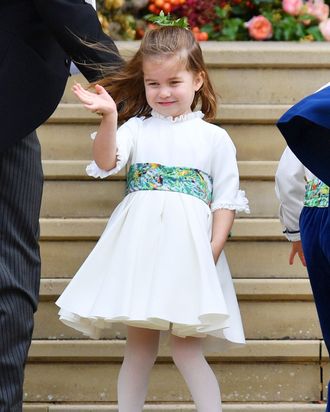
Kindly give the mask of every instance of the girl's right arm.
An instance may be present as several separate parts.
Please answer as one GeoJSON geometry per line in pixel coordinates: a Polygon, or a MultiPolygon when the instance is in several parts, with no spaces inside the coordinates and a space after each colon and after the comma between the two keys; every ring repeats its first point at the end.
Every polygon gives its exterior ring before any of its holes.
{"type": "Polygon", "coordinates": [[[92,93],[86,90],[79,84],[75,84],[72,89],[75,94],[88,110],[102,115],[102,120],[95,138],[93,145],[93,157],[98,167],[103,170],[110,170],[115,167],[117,158],[116,157],[117,149],[116,144],[117,122],[117,110],[116,105],[112,98],[102,86],[96,85],[95,88],[96,93],[92,93]]]}

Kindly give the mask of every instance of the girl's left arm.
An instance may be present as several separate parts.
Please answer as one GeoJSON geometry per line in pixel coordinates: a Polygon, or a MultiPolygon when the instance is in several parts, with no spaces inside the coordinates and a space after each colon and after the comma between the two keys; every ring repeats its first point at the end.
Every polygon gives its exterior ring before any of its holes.
{"type": "Polygon", "coordinates": [[[243,191],[239,190],[239,175],[236,158],[236,149],[228,134],[223,129],[219,128],[215,137],[214,144],[212,149],[211,172],[213,179],[213,190],[211,208],[213,215],[211,246],[215,262],[217,261],[223,249],[233,224],[236,211],[241,211],[249,213],[248,201],[243,191]]]}
{"type": "Polygon", "coordinates": [[[223,249],[233,224],[235,216],[235,211],[226,209],[216,209],[213,213],[212,237],[211,242],[211,246],[214,260],[216,263],[223,249]]]}

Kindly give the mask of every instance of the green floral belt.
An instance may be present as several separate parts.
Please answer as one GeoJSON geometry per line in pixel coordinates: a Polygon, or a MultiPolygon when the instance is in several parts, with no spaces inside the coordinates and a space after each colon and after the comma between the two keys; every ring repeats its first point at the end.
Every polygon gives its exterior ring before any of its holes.
{"type": "Polygon", "coordinates": [[[126,194],[136,191],[149,190],[157,190],[178,192],[188,194],[197,197],[209,205],[210,205],[212,198],[212,177],[200,170],[191,168],[166,166],[155,163],[137,163],[131,165],[128,172],[126,194]]]}
{"type": "Polygon", "coordinates": [[[317,178],[308,181],[306,185],[306,190],[305,195],[304,206],[309,207],[317,207],[319,208],[328,207],[329,203],[329,186],[328,186],[318,179],[317,178]]]}

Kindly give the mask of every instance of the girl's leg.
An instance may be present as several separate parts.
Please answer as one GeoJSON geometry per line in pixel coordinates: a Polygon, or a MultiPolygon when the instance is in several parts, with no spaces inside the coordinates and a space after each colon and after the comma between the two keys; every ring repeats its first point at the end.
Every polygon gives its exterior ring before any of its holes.
{"type": "Polygon", "coordinates": [[[147,392],[149,376],[152,367],[156,359],[159,345],[159,331],[134,327],[128,327],[128,332],[123,364],[120,370],[118,381],[118,402],[119,412],[137,412],[142,411],[147,392]]]}
{"type": "Polygon", "coordinates": [[[189,337],[185,338],[181,338],[171,335],[171,349],[174,362],[183,376],[191,393],[193,399],[197,408],[198,412],[222,412],[221,399],[219,386],[216,377],[207,362],[203,354],[202,347],[202,342],[200,338],[195,338],[189,337]]]}

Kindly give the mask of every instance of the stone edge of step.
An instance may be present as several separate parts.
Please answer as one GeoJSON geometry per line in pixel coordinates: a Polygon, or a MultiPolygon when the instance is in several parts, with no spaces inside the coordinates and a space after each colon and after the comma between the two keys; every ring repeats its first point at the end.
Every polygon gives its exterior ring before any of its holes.
{"type": "MultiPolygon", "coordinates": [[[[223,412],[313,412],[324,411],[325,404],[317,404],[282,403],[256,404],[258,403],[244,404],[239,403],[231,404],[223,403],[223,412]]],[[[117,412],[119,408],[115,405],[85,404],[77,404],[73,405],[67,404],[59,405],[61,404],[31,404],[25,403],[23,407],[23,412],[104,412],[117,412]]],[[[155,404],[146,405],[142,412],[196,412],[196,410],[192,404],[183,404],[155,404]]]]}
{"type": "MultiPolygon", "coordinates": [[[[232,362],[249,363],[258,361],[267,362],[311,362],[318,363],[327,361],[327,353],[324,345],[318,340],[248,340],[246,345],[241,345],[222,353],[205,353],[210,362],[232,362]]],[[[114,339],[104,340],[77,340],[71,339],[69,340],[33,340],[29,353],[29,362],[49,363],[50,362],[79,362],[83,361],[104,362],[120,362],[124,354],[125,340],[118,340],[114,339]]],[[[161,343],[159,351],[158,361],[171,361],[171,356],[169,346],[161,343]]]]}
{"type": "MultiPolygon", "coordinates": [[[[313,299],[310,283],[308,279],[286,279],[281,278],[275,279],[271,278],[263,279],[253,279],[235,278],[233,281],[238,299],[241,301],[245,300],[250,301],[289,301],[293,300],[308,301],[312,301],[313,299]]],[[[40,286],[40,301],[53,301],[61,294],[70,281],[68,278],[42,278],[40,286]]]]}
{"type": "MultiPolygon", "coordinates": [[[[275,124],[276,122],[283,113],[289,109],[290,105],[274,104],[219,104],[215,123],[230,124],[240,123],[249,124],[275,124]]],[[[98,124],[100,120],[99,116],[87,111],[82,105],[74,103],[60,103],[52,116],[48,119],[47,123],[49,124],[56,123],[54,124],[73,123],[89,123],[98,124]]]]}
{"type": "MultiPolygon", "coordinates": [[[[329,50],[327,43],[289,42],[268,42],[264,43],[260,42],[225,42],[209,41],[201,43],[201,46],[206,64],[210,67],[254,67],[309,68],[313,67],[318,68],[330,67],[329,50]]],[[[139,46],[139,41],[117,41],[117,46],[124,58],[128,58],[136,51],[139,46]]]]}
{"type": "MultiPolygon", "coordinates": [[[[106,218],[40,218],[41,236],[41,240],[97,240],[103,231],[108,221],[106,218]]],[[[278,240],[287,241],[282,233],[282,228],[279,219],[267,218],[242,218],[236,218],[232,231],[230,241],[241,240],[278,240]]]]}
{"type": "MultiPolygon", "coordinates": [[[[90,160],[43,160],[42,164],[45,178],[46,181],[57,180],[75,180],[79,181],[84,180],[94,181],[95,179],[87,175],[85,170],[87,165],[90,163],[90,160]]],[[[278,161],[238,161],[238,164],[241,180],[274,180],[274,176],[278,165],[278,161]]],[[[126,167],[116,175],[110,177],[104,180],[125,180],[127,172],[126,167]]]]}

